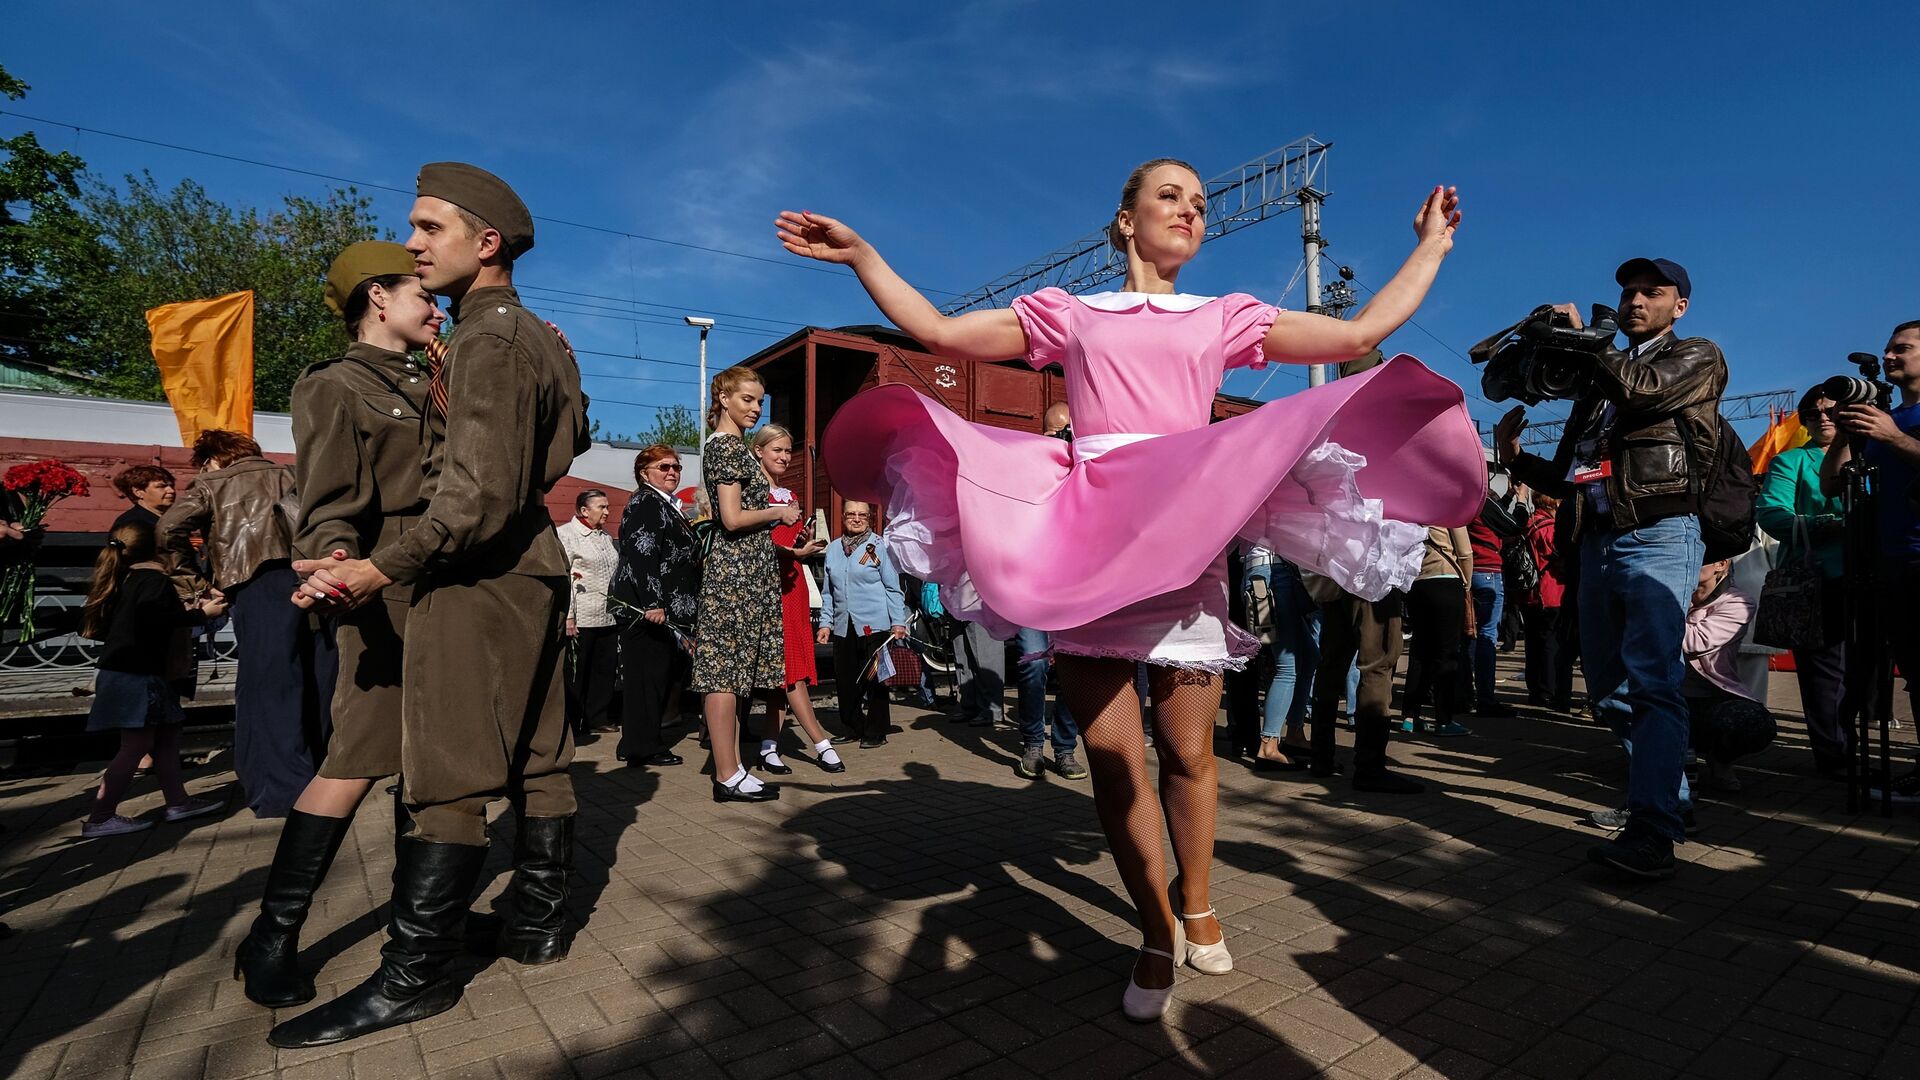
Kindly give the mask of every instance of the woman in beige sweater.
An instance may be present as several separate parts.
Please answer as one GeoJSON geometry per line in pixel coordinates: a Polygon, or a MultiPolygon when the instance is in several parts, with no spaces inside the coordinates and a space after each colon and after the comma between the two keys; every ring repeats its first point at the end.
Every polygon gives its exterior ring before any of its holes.
{"type": "Polygon", "coordinates": [[[1475,632],[1474,615],[1469,596],[1473,570],[1470,544],[1466,528],[1429,528],[1422,572],[1407,592],[1407,616],[1413,630],[1401,726],[1408,732],[1427,730],[1422,708],[1432,703],[1431,734],[1447,736],[1472,734],[1452,717],[1461,648],[1460,635],[1475,632]]]}

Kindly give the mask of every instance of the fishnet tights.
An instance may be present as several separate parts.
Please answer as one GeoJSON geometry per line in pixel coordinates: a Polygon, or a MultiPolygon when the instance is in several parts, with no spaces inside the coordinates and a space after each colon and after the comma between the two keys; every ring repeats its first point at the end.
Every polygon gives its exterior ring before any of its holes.
{"type": "MultiPolygon", "coordinates": [[[[1215,839],[1218,782],[1212,742],[1221,700],[1220,676],[1159,666],[1150,666],[1150,694],[1156,708],[1155,745],[1161,764],[1159,801],[1149,798],[1141,713],[1134,685],[1135,665],[1132,661],[1057,655],[1061,693],[1079,724],[1091,769],[1096,809],[1123,882],[1139,913],[1147,945],[1171,951],[1175,913],[1169,903],[1162,837],[1162,807],[1179,872],[1179,902],[1183,913],[1196,914],[1210,909],[1209,882],[1215,839]]],[[[1220,941],[1213,919],[1188,921],[1189,935],[1220,941]]]]}

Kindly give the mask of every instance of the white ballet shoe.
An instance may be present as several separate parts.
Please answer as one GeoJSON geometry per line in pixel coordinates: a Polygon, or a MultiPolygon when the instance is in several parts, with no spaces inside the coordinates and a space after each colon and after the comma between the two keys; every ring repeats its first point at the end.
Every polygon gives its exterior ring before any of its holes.
{"type": "Polygon", "coordinates": [[[1169,958],[1173,964],[1175,979],[1167,988],[1153,989],[1140,986],[1131,974],[1128,986],[1123,996],[1123,1013],[1131,1021],[1145,1023],[1160,1020],[1167,1011],[1177,978],[1178,967],[1181,963],[1185,945],[1181,928],[1176,921],[1174,951],[1170,953],[1142,945],[1141,952],[1169,958]]]}
{"type": "MultiPolygon", "coordinates": [[[[1224,940],[1224,928],[1222,927],[1222,940],[1212,944],[1203,944],[1187,940],[1185,962],[1196,970],[1209,975],[1223,975],[1233,971],[1233,960],[1224,940]]],[[[1181,914],[1177,917],[1183,921],[1215,917],[1215,909],[1209,908],[1206,912],[1198,914],[1181,914]]]]}

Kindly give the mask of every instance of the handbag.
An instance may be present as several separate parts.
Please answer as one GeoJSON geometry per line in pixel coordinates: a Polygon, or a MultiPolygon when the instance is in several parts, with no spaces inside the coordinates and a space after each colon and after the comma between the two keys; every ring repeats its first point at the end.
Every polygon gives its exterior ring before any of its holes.
{"type": "Polygon", "coordinates": [[[894,674],[885,680],[885,684],[891,686],[918,686],[922,678],[922,662],[917,652],[905,643],[890,640],[884,647],[888,649],[894,670],[894,674]]]}
{"type": "Polygon", "coordinates": [[[1826,587],[1808,542],[1803,516],[1796,514],[1794,534],[1796,556],[1769,569],[1761,594],[1752,637],[1755,644],[1778,649],[1818,649],[1828,645],[1825,614],[1826,587]]]}

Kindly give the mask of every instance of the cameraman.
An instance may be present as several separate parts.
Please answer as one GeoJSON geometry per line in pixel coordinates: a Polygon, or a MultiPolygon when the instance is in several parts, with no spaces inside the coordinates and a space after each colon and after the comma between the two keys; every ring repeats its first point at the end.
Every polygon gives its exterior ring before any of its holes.
{"type": "MultiPolygon", "coordinates": [[[[1641,878],[1665,878],[1674,874],[1673,844],[1683,840],[1691,810],[1683,769],[1689,717],[1681,690],[1686,670],[1682,646],[1688,607],[1704,557],[1696,479],[1709,476],[1718,447],[1718,405],[1729,375],[1721,350],[1711,340],[1675,337],[1672,325],[1688,311],[1691,283],[1684,268],[1668,260],[1635,258],[1618,267],[1618,323],[1630,346],[1623,353],[1610,345],[1593,360],[1591,383],[1575,401],[1552,461],[1520,451],[1519,436],[1528,424],[1518,406],[1501,419],[1494,432],[1496,454],[1520,481],[1561,499],[1570,555],[1576,550],[1580,638],[1595,716],[1607,722],[1629,754],[1629,780],[1625,826],[1616,838],[1589,851],[1591,860],[1641,878]]],[[[1565,304],[1559,308],[1579,328],[1579,312],[1565,304]]]]}
{"type": "MultiPolygon", "coordinates": [[[[1920,494],[1920,319],[1895,326],[1883,354],[1884,378],[1899,390],[1900,404],[1889,413],[1867,403],[1840,407],[1835,418],[1840,434],[1821,466],[1822,488],[1837,495],[1843,485],[1841,470],[1857,453],[1878,470],[1880,491],[1887,493],[1877,501],[1879,573],[1875,592],[1886,601],[1879,615],[1880,632],[1891,653],[1892,662],[1906,678],[1909,699],[1920,717],[1920,694],[1915,680],[1920,677],[1920,631],[1909,611],[1915,587],[1920,585],[1920,512],[1914,501],[1920,494]]],[[[1904,803],[1920,802],[1920,768],[1894,781],[1891,800],[1904,803]]],[[[1880,797],[1884,781],[1875,782],[1873,795],[1880,797]]]]}

